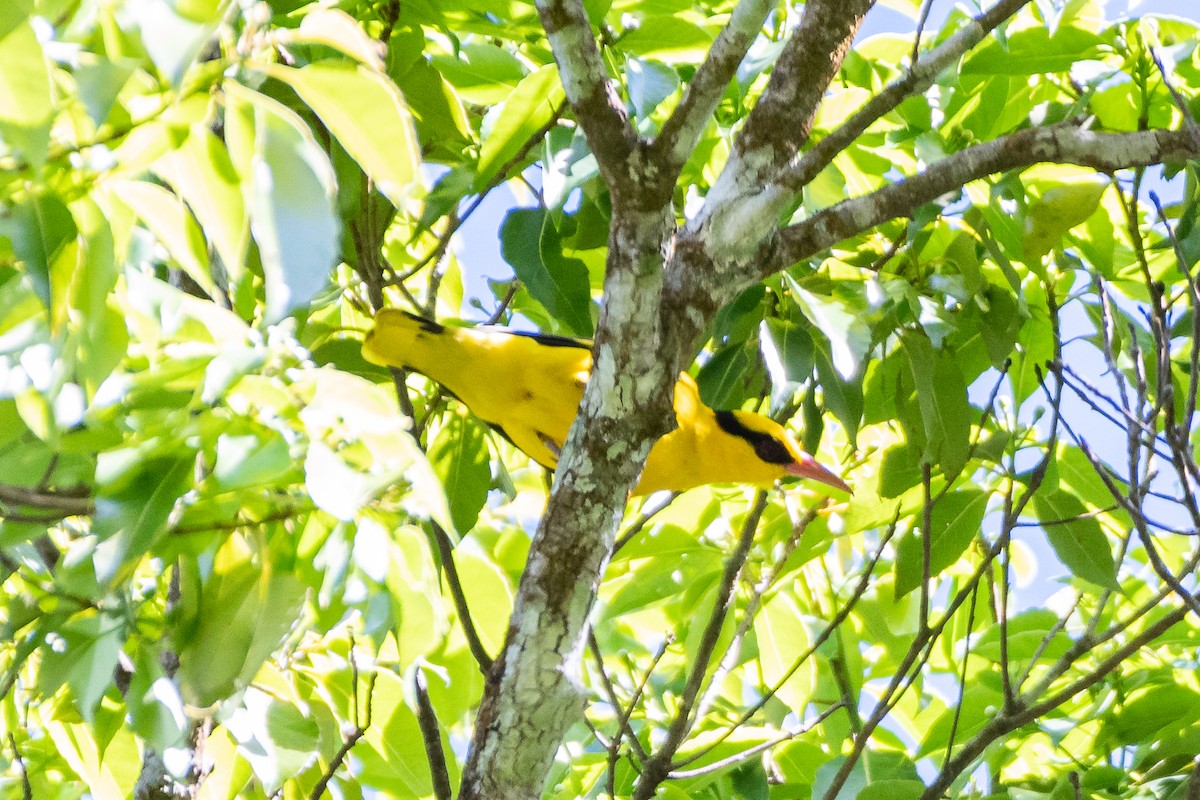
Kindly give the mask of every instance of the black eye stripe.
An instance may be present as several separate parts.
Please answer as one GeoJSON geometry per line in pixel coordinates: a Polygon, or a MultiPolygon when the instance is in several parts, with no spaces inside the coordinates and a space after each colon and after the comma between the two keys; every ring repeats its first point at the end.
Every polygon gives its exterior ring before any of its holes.
{"type": "Polygon", "coordinates": [[[715,411],[718,425],[722,430],[731,435],[739,437],[751,444],[759,458],[768,463],[779,464],[792,464],[794,459],[782,442],[769,434],[759,431],[752,430],[741,423],[732,411],[715,411]]]}

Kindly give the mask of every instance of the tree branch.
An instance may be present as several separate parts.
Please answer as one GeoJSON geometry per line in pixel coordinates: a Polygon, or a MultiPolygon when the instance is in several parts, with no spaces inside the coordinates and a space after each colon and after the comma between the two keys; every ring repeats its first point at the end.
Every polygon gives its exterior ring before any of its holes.
{"type": "Polygon", "coordinates": [[[441,738],[440,726],[430,698],[422,669],[418,666],[414,671],[414,688],[417,705],[417,717],[428,761],[436,800],[451,800],[453,794],[441,738]]]}
{"type": "Polygon", "coordinates": [[[629,121],[625,108],[610,79],[593,35],[588,17],[581,0],[538,0],[536,4],[540,20],[549,40],[568,102],[587,139],[588,144],[611,191],[616,194],[627,187],[625,165],[638,142],[638,136],[629,121]]]}
{"type": "Polygon", "coordinates": [[[834,131],[820,140],[779,178],[779,183],[795,192],[806,185],[872,124],[895,108],[908,97],[926,90],[942,71],[957,61],[1003,21],[1015,14],[1032,0],[1002,0],[986,12],[967,23],[952,36],[911,65],[907,73],[875,96],[834,131]]]}
{"type": "MultiPolygon", "coordinates": [[[[875,0],[811,0],[805,6],[802,21],[789,40],[771,74],[768,85],[745,124],[720,175],[708,193],[702,210],[687,226],[685,251],[701,250],[718,266],[743,263],[747,255],[756,251],[776,230],[779,214],[794,194],[773,181],[808,138],[816,113],[828,87],[838,71],[866,12],[875,0]]],[[[713,280],[717,286],[728,283],[728,277],[717,275],[713,280]]],[[[681,271],[696,272],[693,264],[681,271]]]]}
{"type": "Polygon", "coordinates": [[[650,158],[660,164],[673,181],[685,164],[748,50],[759,33],[769,13],[776,4],[770,0],[740,0],[726,25],[719,34],[704,61],[688,83],[680,103],[665,123],[649,149],[650,158]]]}
{"type": "Polygon", "coordinates": [[[659,332],[662,290],[662,253],[674,222],[668,206],[651,212],[617,205],[610,230],[604,305],[596,337],[593,365],[579,412],[562,451],[548,505],[535,536],[518,589],[508,634],[480,705],[470,754],[465,765],[460,800],[526,800],[539,795],[564,732],[581,717],[583,704],[577,679],[585,641],[586,619],[612,548],[624,504],[653,442],[674,424],[671,400],[681,358],[676,352],[664,355],[659,332]]]}
{"type": "Polygon", "coordinates": [[[925,171],[861,197],[850,199],[821,211],[803,222],[781,229],[757,260],[758,280],[891,219],[912,215],[916,208],[990,174],[1046,162],[1078,164],[1104,172],[1200,157],[1200,151],[1187,131],[1149,131],[1115,134],[1096,133],[1066,124],[1043,128],[1029,128],[984,144],[973,146],[928,167],[925,171]]]}
{"type": "Polygon", "coordinates": [[[0,483],[0,502],[59,513],[65,516],[83,516],[94,512],[94,504],[91,498],[77,493],[58,490],[40,490],[0,483]]]}
{"type": "Polygon", "coordinates": [[[746,561],[767,502],[767,492],[760,489],[744,522],[737,546],[728,558],[714,596],[714,604],[692,663],[689,676],[665,740],[662,745],[646,763],[633,796],[637,800],[650,800],[672,770],[675,755],[694,723],[692,712],[707,674],[707,670],[734,599],[736,581],[746,561]]]}
{"type": "Polygon", "coordinates": [[[801,22],[790,38],[773,68],[767,87],[747,119],[730,158],[730,165],[740,162],[749,167],[752,174],[745,177],[758,182],[767,176],[766,170],[774,170],[789,161],[807,139],[818,109],[828,87],[836,75],[865,14],[874,4],[875,0],[810,0],[805,5],[801,22]]]}

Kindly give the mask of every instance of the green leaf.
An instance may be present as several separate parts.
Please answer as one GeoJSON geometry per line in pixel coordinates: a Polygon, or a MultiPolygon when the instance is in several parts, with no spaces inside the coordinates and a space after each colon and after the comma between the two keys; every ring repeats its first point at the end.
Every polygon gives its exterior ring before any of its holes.
{"type": "Polygon", "coordinates": [[[142,36],[142,43],[155,66],[171,85],[178,88],[182,85],[184,76],[199,54],[201,49],[210,39],[218,21],[214,19],[203,19],[198,21],[179,15],[168,0],[149,0],[139,9],[138,20],[142,36]]]}
{"type": "Polygon", "coordinates": [[[879,495],[884,498],[893,499],[919,484],[922,480],[921,459],[921,449],[912,442],[903,442],[890,446],[883,454],[879,474],[879,495]]]}
{"type": "Polygon", "coordinates": [[[206,707],[247,686],[296,620],[307,590],[294,576],[277,572],[266,573],[251,560],[249,549],[239,537],[232,537],[218,551],[209,576],[202,580],[196,571],[184,570],[182,592],[198,597],[189,614],[184,613],[176,635],[179,641],[180,688],[188,704],[206,707]]]}
{"type": "Polygon", "coordinates": [[[508,629],[514,596],[514,590],[508,577],[495,562],[479,551],[473,540],[467,539],[454,550],[454,559],[473,620],[477,627],[482,642],[489,653],[495,655],[501,652],[508,629]]]}
{"type": "Polygon", "coordinates": [[[406,690],[404,678],[389,670],[375,671],[375,681],[371,696],[373,722],[355,749],[356,758],[361,761],[360,781],[366,786],[382,789],[397,796],[414,798],[430,796],[433,791],[422,734],[415,715],[405,703],[406,690]]]}
{"type": "Polygon", "coordinates": [[[380,530],[380,536],[390,548],[387,552],[363,551],[364,534],[370,528],[360,523],[354,554],[356,560],[374,558],[375,564],[359,564],[365,573],[380,568],[380,560],[386,563],[385,583],[390,597],[392,613],[392,630],[395,637],[400,667],[404,669],[440,646],[447,626],[445,616],[437,602],[442,595],[439,570],[434,564],[431,556],[429,539],[425,532],[411,525],[403,525],[393,532],[388,542],[388,533],[380,530]]]}
{"type": "Polygon", "coordinates": [[[834,366],[834,362],[826,345],[822,342],[817,344],[814,349],[814,357],[818,380],[820,384],[825,405],[845,427],[850,443],[854,445],[864,409],[863,395],[861,382],[856,380],[845,380],[834,366]]]}
{"type": "Polygon", "coordinates": [[[0,234],[10,239],[14,253],[23,264],[37,294],[47,308],[51,307],[50,267],[64,247],[75,239],[78,230],[70,211],[64,202],[55,195],[42,194],[34,196],[14,207],[11,219],[0,220],[0,234]]]}
{"type": "Polygon", "coordinates": [[[484,106],[494,106],[507,100],[525,76],[526,71],[520,60],[503,48],[481,43],[466,43],[453,55],[433,55],[430,62],[458,92],[468,102],[484,106]]]}
{"type": "Polygon", "coordinates": [[[1090,182],[1057,185],[1045,191],[1041,198],[1030,205],[1026,212],[1023,246],[1023,259],[1028,263],[1038,261],[1058,244],[1070,229],[1085,222],[1096,211],[1108,183],[1090,182]]]}
{"type": "Polygon", "coordinates": [[[988,628],[972,647],[972,654],[1000,663],[1001,659],[1000,639],[1004,636],[1008,659],[1015,661],[1028,661],[1037,653],[1042,660],[1053,660],[1065,653],[1071,644],[1070,637],[1060,629],[1058,614],[1046,609],[1032,609],[1017,614],[1008,619],[1005,630],[997,623],[988,628]]]}
{"type": "MultiPolygon", "coordinates": [[[[809,648],[809,636],[796,601],[790,594],[780,591],[769,597],[754,620],[754,628],[758,644],[759,662],[763,683],[774,687],[796,664],[797,659],[809,648]]],[[[811,658],[794,671],[776,695],[797,713],[810,703],[815,677],[816,658],[811,658]]]]}
{"type": "Polygon", "coordinates": [[[26,15],[17,8],[13,8],[2,29],[4,34],[0,41],[0,63],[5,67],[0,72],[0,135],[7,144],[18,151],[32,166],[40,166],[46,158],[49,144],[52,115],[51,80],[45,57],[33,27],[28,21],[12,22],[26,15]]]}
{"type": "Polygon", "coordinates": [[[923,757],[945,750],[953,733],[956,746],[968,740],[982,729],[1003,705],[1003,698],[998,690],[987,682],[977,681],[967,684],[960,703],[947,709],[926,728],[917,756],[923,757]]]}
{"type": "Polygon", "coordinates": [[[1179,734],[1181,723],[1193,721],[1200,706],[1200,693],[1190,686],[1174,684],[1160,684],[1141,688],[1133,692],[1118,712],[1107,715],[1102,730],[1102,740],[1114,747],[1140,745],[1154,740],[1155,736],[1165,734],[1170,741],[1179,734]]]}
{"type": "Polygon", "coordinates": [[[932,458],[947,476],[955,476],[965,465],[969,450],[972,419],[975,415],[967,399],[966,388],[960,371],[952,353],[944,351],[935,352],[927,337],[914,333],[903,336],[902,342],[917,390],[916,394],[927,439],[927,456],[932,458]]]}
{"type": "Polygon", "coordinates": [[[96,708],[104,694],[112,684],[113,675],[125,637],[124,625],[120,620],[101,613],[84,612],[55,630],[49,647],[43,648],[43,661],[38,676],[41,691],[48,695],[52,694],[64,683],[69,686],[80,714],[90,725],[95,721],[96,708]]]}
{"type": "Polygon", "coordinates": [[[630,58],[626,62],[626,73],[630,100],[639,118],[648,118],[660,103],[676,91],[680,85],[679,75],[674,69],[660,62],[647,59],[630,58]]]}
{"type": "Polygon", "coordinates": [[[431,464],[443,483],[456,529],[460,534],[465,534],[473,528],[486,501],[491,484],[490,458],[484,429],[472,418],[462,414],[450,414],[446,423],[429,446],[428,455],[431,464]]]}
{"type": "Polygon", "coordinates": [[[547,65],[525,77],[485,121],[485,132],[474,182],[475,191],[482,191],[492,180],[520,151],[535,133],[552,119],[555,111],[563,102],[564,94],[555,65],[547,65]]]}
{"type": "MultiPolygon", "coordinates": [[[[885,781],[903,786],[919,779],[915,765],[904,753],[886,750],[878,751],[866,750],[854,763],[847,780],[842,789],[836,796],[840,800],[852,800],[857,797],[870,785],[885,781]]],[[[812,786],[812,797],[825,797],[831,787],[832,779],[843,768],[847,758],[843,756],[836,756],[824,762],[818,770],[812,786]]]]}
{"type": "Polygon", "coordinates": [[[875,780],[863,788],[856,796],[856,800],[914,800],[924,795],[926,787],[922,780],[886,779],[884,780],[875,780]]]}
{"type": "Polygon", "coordinates": [[[92,122],[98,126],[106,121],[121,91],[130,78],[137,70],[138,64],[130,58],[114,61],[84,52],[77,55],[79,62],[72,72],[79,94],[79,98],[83,103],[92,122]]]}
{"type": "Polygon", "coordinates": [[[274,697],[266,692],[252,689],[245,694],[243,708],[223,723],[240,745],[239,754],[251,764],[256,776],[268,793],[279,791],[284,781],[295,777],[308,767],[319,751],[320,730],[308,707],[302,708],[288,699],[274,697]]]}
{"type": "MultiPolygon", "coordinates": [[[[1088,456],[1078,447],[1060,441],[1053,464],[1058,476],[1058,485],[1079,499],[1091,512],[1112,507],[1115,503],[1111,493],[1096,471],[1088,456]]],[[[1125,514],[1121,511],[1113,510],[1123,518],[1125,514]]],[[[1114,478],[1114,482],[1120,487],[1121,482],[1114,478]]]]}
{"type": "Polygon", "coordinates": [[[403,477],[409,464],[392,464],[390,468],[373,473],[364,472],[353,467],[321,441],[313,441],[309,445],[304,465],[306,486],[315,506],[342,521],[351,521],[380,490],[397,482],[403,477]]]}
{"type": "Polygon", "coordinates": [[[1016,343],[1024,321],[1017,299],[1006,289],[996,286],[989,286],[979,303],[987,306],[980,316],[980,330],[993,366],[999,368],[1009,359],[1016,343]]]}
{"type": "Polygon", "coordinates": [[[384,196],[400,208],[412,192],[420,158],[412,117],[398,88],[384,75],[359,65],[336,62],[322,62],[295,69],[279,65],[265,66],[266,73],[290,85],[329,129],[384,196]]]}
{"type": "Polygon", "coordinates": [[[840,298],[807,292],[789,273],[783,273],[791,295],[800,309],[813,325],[818,330],[829,340],[833,364],[843,379],[849,379],[859,371],[859,365],[871,348],[871,335],[870,328],[865,319],[865,309],[856,309],[840,298]]]}
{"type": "MultiPolygon", "coordinates": [[[[930,548],[930,576],[935,577],[959,559],[976,536],[980,534],[989,495],[978,488],[949,492],[934,506],[931,517],[930,548]]],[[[900,541],[897,554],[895,591],[898,598],[919,587],[923,574],[923,549],[920,531],[915,531],[900,541]]]]}
{"type": "Polygon", "coordinates": [[[138,653],[129,686],[125,694],[125,701],[129,711],[131,730],[161,753],[167,748],[180,746],[189,728],[189,723],[182,698],[174,681],[166,677],[162,668],[151,654],[143,650],[138,653]]]}
{"type": "Polygon", "coordinates": [[[769,317],[760,324],[760,348],[771,382],[771,408],[781,407],[803,383],[812,377],[814,366],[814,346],[811,337],[803,327],[790,321],[769,317]]]}
{"type": "Polygon", "coordinates": [[[237,283],[245,271],[245,256],[249,234],[247,213],[239,178],[224,144],[203,124],[191,127],[186,137],[177,147],[157,160],[152,167],[155,172],[171,184],[177,194],[186,201],[219,256],[231,283],[237,283]]]}
{"type": "Polygon", "coordinates": [[[281,434],[273,430],[267,430],[257,434],[223,434],[217,438],[215,463],[213,469],[213,477],[222,491],[232,491],[270,484],[289,471],[293,463],[288,445],[281,434]]]}
{"type": "Polygon", "coordinates": [[[278,32],[289,34],[285,38],[291,41],[313,44],[322,44],[336,49],[369,67],[382,68],[382,55],[384,50],[378,41],[370,37],[359,22],[343,10],[336,8],[314,8],[305,13],[297,30],[278,32]]]}
{"type": "Polygon", "coordinates": [[[678,16],[661,14],[650,14],[641,19],[638,26],[620,39],[619,47],[626,52],[646,58],[654,58],[667,63],[690,62],[702,59],[712,45],[712,36],[697,25],[678,16]]]}
{"type": "Polygon", "coordinates": [[[206,246],[201,232],[180,198],[158,185],[144,181],[118,181],[109,186],[114,195],[138,215],[181,268],[211,297],[215,296],[215,285],[209,269],[206,246]]]}
{"type": "Polygon", "coordinates": [[[473,132],[464,105],[440,73],[424,60],[419,60],[402,75],[396,76],[396,81],[408,104],[423,144],[433,147],[444,146],[459,148],[473,141],[473,132]]]}
{"type": "Polygon", "coordinates": [[[1010,75],[1029,76],[1068,71],[1078,62],[1093,57],[1098,48],[1103,45],[1103,39],[1095,33],[1074,27],[1064,26],[1053,30],[1038,24],[1008,35],[1005,41],[994,39],[975,49],[964,62],[961,69],[964,75],[1010,75]]]}
{"type": "Polygon", "coordinates": [[[93,531],[100,541],[93,556],[97,579],[103,583],[116,580],[119,576],[129,574],[139,561],[166,533],[168,520],[178,500],[193,485],[194,455],[188,451],[146,456],[136,447],[101,453],[97,468],[98,489],[93,531]]]}
{"type": "Polygon", "coordinates": [[[584,337],[591,336],[593,330],[590,282],[586,267],[580,260],[563,256],[560,236],[544,209],[518,209],[510,210],[501,227],[501,253],[532,296],[573,334],[584,337]]]}
{"type": "Polygon", "coordinates": [[[1032,504],[1036,515],[1043,524],[1043,529],[1058,559],[1075,576],[1110,590],[1119,590],[1116,567],[1110,544],[1099,523],[1094,517],[1087,516],[1088,510],[1077,496],[1065,490],[1050,492],[1039,492],[1033,497],[1032,504]]]}
{"type": "Polygon", "coordinates": [[[275,323],[296,308],[309,302],[325,285],[340,253],[340,225],[336,205],[336,187],[333,169],[326,155],[300,117],[274,100],[228,81],[225,86],[229,108],[226,118],[226,132],[232,158],[241,176],[251,227],[261,258],[266,294],[266,322],[275,323]]]}
{"type": "Polygon", "coordinates": [[[745,400],[758,393],[750,387],[758,365],[753,348],[755,343],[743,341],[720,348],[700,370],[696,379],[702,401],[711,407],[721,409],[739,408],[745,400]]]}

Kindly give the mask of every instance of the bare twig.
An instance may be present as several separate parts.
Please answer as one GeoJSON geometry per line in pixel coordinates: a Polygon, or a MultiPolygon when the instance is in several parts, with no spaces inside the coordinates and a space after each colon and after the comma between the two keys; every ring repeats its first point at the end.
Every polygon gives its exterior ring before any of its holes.
{"type": "Polygon", "coordinates": [[[352,749],[365,734],[372,722],[373,694],[376,674],[372,671],[366,682],[366,699],[365,710],[360,710],[358,697],[359,689],[359,671],[355,655],[354,636],[350,637],[349,661],[351,668],[351,711],[354,726],[348,734],[310,794],[310,800],[319,800],[323,797],[332,778],[352,749]]]}
{"type": "Polygon", "coordinates": [[[432,779],[434,795],[437,800],[451,800],[453,792],[441,739],[440,726],[430,698],[422,669],[418,666],[414,671],[414,690],[417,703],[417,720],[420,728],[432,779]]]}
{"type": "Polygon", "coordinates": [[[592,32],[586,11],[581,0],[537,0],[536,7],[554,54],[567,100],[582,129],[608,187],[615,192],[628,185],[623,174],[626,160],[633,152],[639,139],[630,122],[626,110],[613,85],[592,32]]]}
{"type": "Polygon", "coordinates": [[[27,769],[20,749],[14,734],[11,731],[8,736],[10,746],[13,752],[13,762],[20,777],[22,788],[22,796],[23,800],[33,800],[33,792],[27,769]]]}
{"type": "Polygon", "coordinates": [[[764,0],[739,0],[726,25],[718,35],[704,61],[690,80],[678,105],[667,120],[650,147],[651,158],[662,161],[666,166],[666,174],[673,179],[692,152],[699,137],[725,92],[729,83],[775,4],[764,0]]]}
{"type": "Polygon", "coordinates": [[[704,776],[743,762],[786,741],[808,732],[823,722],[834,713],[842,708],[842,703],[835,703],[823,711],[814,719],[806,725],[796,730],[787,732],[731,756],[691,770],[674,770],[668,774],[668,778],[679,780],[704,776]]]}
{"type": "Polygon", "coordinates": [[[437,522],[430,521],[433,532],[433,537],[439,553],[441,563],[460,624],[469,649],[485,677],[490,674],[494,663],[492,658],[487,652],[474,624],[453,556],[453,545],[448,534],[437,522]]]}
{"type": "Polygon", "coordinates": [[[960,151],[928,167],[923,173],[889,184],[870,194],[847,200],[816,213],[802,222],[781,229],[755,260],[755,278],[765,277],[884,222],[911,214],[917,207],[987,175],[1043,162],[1080,164],[1105,172],[1174,160],[1187,160],[1200,154],[1187,132],[1158,130],[1118,134],[1095,133],[1068,124],[1027,129],[960,151]]]}
{"type": "MultiPolygon", "coordinates": [[[[1001,23],[1015,14],[1031,0],[1001,0],[989,10],[969,22],[938,47],[928,52],[924,58],[915,58],[906,73],[870,100],[839,127],[813,146],[781,176],[779,182],[788,188],[798,189],[808,184],[816,176],[871,125],[911,96],[925,90],[945,68],[954,63],[1001,23]]],[[[922,14],[922,25],[927,12],[927,8],[922,14]]],[[[919,44],[919,32],[914,50],[919,44]]]]}
{"type": "Polygon", "coordinates": [[[674,756],[693,724],[692,714],[727,615],[733,603],[735,583],[748,555],[763,512],[766,508],[767,492],[760,490],[746,519],[737,545],[726,561],[725,568],[715,593],[713,608],[697,649],[685,687],[679,699],[677,710],[661,747],[645,763],[634,794],[635,800],[647,800],[655,795],[658,787],[668,776],[672,769],[674,756]]]}

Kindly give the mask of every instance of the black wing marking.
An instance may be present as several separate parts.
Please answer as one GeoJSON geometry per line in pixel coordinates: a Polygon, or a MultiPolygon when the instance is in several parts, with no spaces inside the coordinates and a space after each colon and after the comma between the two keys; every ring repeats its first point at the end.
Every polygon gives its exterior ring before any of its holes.
{"type": "Polygon", "coordinates": [[[549,347],[570,347],[588,350],[592,350],[592,344],[589,340],[585,340],[564,336],[534,332],[504,330],[505,333],[531,338],[539,344],[549,347]]]}
{"type": "Polygon", "coordinates": [[[442,334],[445,330],[445,326],[425,317],[406,311],[401,310],[400,313],[406,317],[418,323],[423,331],[429,333],[437,335],[442,334]]]}
{"type": "Polygon", "coordinates": [[[547,449],[552,452],[556,460],[561,456],[561,445],[545,433],[538,431],[537,434],[538,438],[547,449]]]}
{"type": "MultiPolygon", "coordinates": [[[[592,341],[564,336],[537,332],[519,331],[489,326],[477,326],[482,329],[530,338],[542,345],[550,347],[571,347],[592,350],[592,341]]],[[[417,314],[397,309],[401,314],[420,325],[422,331],[436,335],[441,334],[445,331],[445,326],[433,320],[417,314]]]]}

